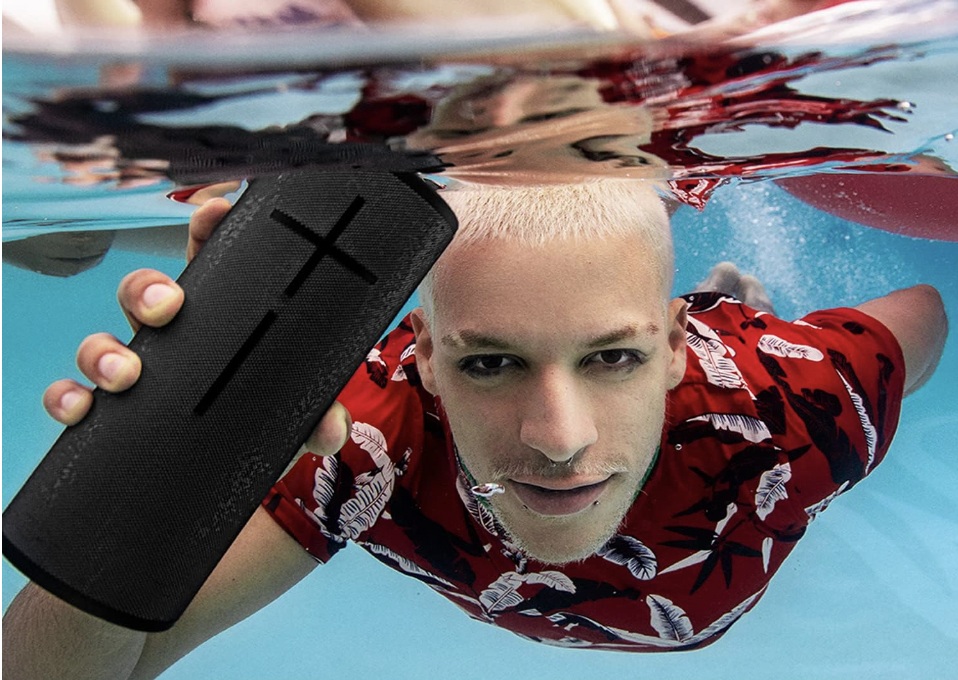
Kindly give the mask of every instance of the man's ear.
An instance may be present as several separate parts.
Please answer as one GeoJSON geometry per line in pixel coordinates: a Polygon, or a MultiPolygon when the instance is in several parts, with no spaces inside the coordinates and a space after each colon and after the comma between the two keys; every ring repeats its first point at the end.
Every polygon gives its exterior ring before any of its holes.
{"type": "Polygon", "coordinates": [[[416,340],[415,356],[417,368],[424,388],[433,395],[437,394],[435,376],[432,363],[434,347],[433,338],[423,308],[419,307],[413,310],[411,314],[411,320],[416,340]]]}
{"type": "Polygon", "coordinates": [[[687,355],[686,350],[687,341],[686,328],[688,319],[687,314],[687,303],[681,298],[675,298],[670,302],[667,314],[669,333],[669,343],[670,357],[668,369],[668,389],[675,388],[685,376],[687,355]]]}

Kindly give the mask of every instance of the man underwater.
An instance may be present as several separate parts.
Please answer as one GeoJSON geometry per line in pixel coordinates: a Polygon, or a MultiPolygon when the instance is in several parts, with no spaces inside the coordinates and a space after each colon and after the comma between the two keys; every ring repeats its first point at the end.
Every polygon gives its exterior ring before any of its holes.
{"type": "MultiPolygon", "coordinates": [[[[21,677],[154,677],[193,648],[276,598],[352,540],[393,568],[425,582],[476,618],[549,644],[635,651],[691,649],[713,642],[756,602],[813,517],[882,462],[896,427],[902,398],[928,380],[941,356],[948,325],[936,290],[919,285],[849,308],[814,312],[793,323],[775,318],[761,284],[728,265],[718,265],[697,292],[671,300],[673,257],[667,218],[658,197],[644,183],[607,181],[580,185],[462,190],[444,195],[460,219],[460,232],[421,287],[422,308],[415,310],[371,352],[289,471],[272,490],[184,615],[170,631],[153,635],[126,630],[76,611],[30,583],[12,604],[5,619],[6,669],[21,677]]],[[[134,326],[167,324],[183,304],[183,292],[163,273],[141,269],[123,280],[119,300],[134,326]]],[[[139,377],[139,359],[116,339],[100,333],[83,342],[77,359],[83,373],[104,390],[127,390],[139,377]]],[[[49,388],[44,401],[54,418],[68,424],[83,418],[92,400],[88,388],[62,380],[49,388]]],[[[191,256],[229,206],[218,198],[197,211],[191,223],[191,256]]]]}

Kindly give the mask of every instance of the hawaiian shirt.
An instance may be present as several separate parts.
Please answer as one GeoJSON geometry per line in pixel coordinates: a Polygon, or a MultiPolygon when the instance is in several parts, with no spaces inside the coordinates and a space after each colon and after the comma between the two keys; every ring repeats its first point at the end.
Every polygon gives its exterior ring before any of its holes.
{"type": "Polygon", "coordinates": [[[339,398],[355,420],[351,438],[336,456],[304,455],[263,501],[267,511],[319,561],[325,562],[352,540],[386,565],[423,582],[476,619],[546,644],[632,651],[660,651],[697,648],[715,641],[763,596],[769,582],[816,516],[870,473],[883,459],[898,422],[905,368],[900,348],[889,330],[867,315],[847,308],[815,312],[790,323],[717,293],[688,294],[688,367],[683,381],[669,393],[666,421],[655,466],[616,534],[589,559],[561,566],[542,564],[519,551],[471,486],[458,466],[453,437],[440,402],[422,387],[416,367],[414,334],[407,317],[371,351],[339,398]]]}

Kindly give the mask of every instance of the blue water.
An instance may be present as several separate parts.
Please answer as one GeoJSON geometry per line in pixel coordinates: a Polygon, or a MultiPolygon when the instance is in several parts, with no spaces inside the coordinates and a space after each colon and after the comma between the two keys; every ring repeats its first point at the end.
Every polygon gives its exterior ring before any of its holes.
{"type": "MultiPolygon", "coordinates": [[[[569,678],[653,675],[658,678],[950,678],[958,647],[958,519],[958,387],[958,352],[951,338],[935,378],[904,403],[901,424],[888,458],[867,481],[835,502],[816,522],[775,578],[765,598],[718,643],[701,651],[664,655],[633,655],[560,649],[536,645],[471,620],[428,588],[386,569],[353,546],[271,606],[207,644],[169,670],[163,678],[447,678],[569,678]]],[[[840,221],[801,204],[768,182],[720,189],[704,214],[682,208],[674,218],[677,247],[677,293],[695,284],[716,259],[732,259],[765,281],[782,317],[793,317],[813,308],[857,303],[895,288],[927,281],[942,290],[951,319],[958,319],[958,244],[910,239],[840,221]]],[[[174,276],[183,266],[179,260],[144,257],[112,250],[100,266],[64,281],[3,266],[4,327],[3,494],[5,505],[61,429],[44,415],[39,398],[47,383],[64,376],[80,377],[71,360],[77,344],[88,333],[106,330],[126,339],[131,335],[112,299],[121,275],[140,266],[158,267],[174,276]]],[[[23,584],[23,577],[3,563],[3,607],[23,584]]]]}
{"type": "MultiPolygon", "coordinates": [[[[288,678],[300,680],[354,678],[483,679],[637,677],[753,680],[827,678],[950,679],[958,661],[958,414],[958,341],[951,337],[936,375],[903,405],[901,423],[887,458],[864,483],[835,501],[813,525],[773,580],[765,597],[716,644],[695,652],[643,655],[563,649],[538,645],[469,619],[434,591],[385,567],[354,546],[345,550],[274,604],[201,647],[161,676],[167,680],[288,678]]],[[[719,188],[703,213],[682,207],[673,218],[677,257],[676,293],[688,292],[719,260],[732,260],[764,281],[780,316],[793,319],[815,309],[854,304],[912,284],[929,283],[940,289],[953,325],[958,317],[958,243],[911,239],[839,220],[801,203],[769,181],[730,184],[719,188]]],[[[156,267],[175,277],[183,267],[182,259],[139,255],[114,246],[100,265],[64,280],[3,265],[3,458],[3,506],[9,501],[63,428],[46,417],[39,400],[46,385],[64,376],[83,380],[72,360],[82,337],[103,330],[126,340],[132,335],[114,301],[121,276],[139,267],[156,267]]],[[[751,128],[747,134],[707,135],[698,146],[711,154],[731,154],[799,150],[822,144],[879,149],[905,155],[921,151],[958,165],[958,144],[943,137],[955,128],[952,67],[958,64],[958,50],[953,40],[929,46],[936,59],[909,56],[907,68],[892,60],[863,69],[809,74],[800,89],[821,96],[906,99],[916,105],[907,122],[888,124],[891,134],[868,128],[803,126],[797,131],[751,128]]],[[[37,183],[35,177],[62,177],[62,171],[21,146],[4,143],[4,240],[51,229],[43,220],[70,220],[70,228],[103,229],[184,222],[192,209],[164,199],[170,181],[134,191],[37,183]]],[[[304,104],[297,94],[203,112],[212,120],[230,123],[242,118],[253,127],[298,120],[311,110],[349,108],[359,86],[349,73],[304,104]]],[[[23,62],[3,81],[5,115],[24,107],[15,97],[66,82],[72,85],[95,85],[100,73],[88,62],[23,62]]],[[[3,608],[7,607],[25,579],[3,561],[3,608]]],[[[162,86],[166,71],[146,69],[142,82],[162,86]]]]}

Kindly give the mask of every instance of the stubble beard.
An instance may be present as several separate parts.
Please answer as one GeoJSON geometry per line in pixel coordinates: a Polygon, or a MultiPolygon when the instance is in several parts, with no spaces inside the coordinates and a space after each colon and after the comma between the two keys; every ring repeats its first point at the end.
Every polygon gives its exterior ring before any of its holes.
{"type": "Polygon", "coordinates": [[[583,561],[591,557],[608,543],[622,525],[633,503],[641,478],[632,474],[629,479],[613,481],[627,488],[617,488],[615,498],[600,501],[598,506],[593,505],[573,517],[545,517],[525,509],[504,508],[493,498],[492,509],[498,522],[508,535],[508,539],[523,555],[545,565],[560,566],[583,561]],[[589,534],[588,539],[571,542],[567,539],[572,532],[584,532],[589,534]]]}

